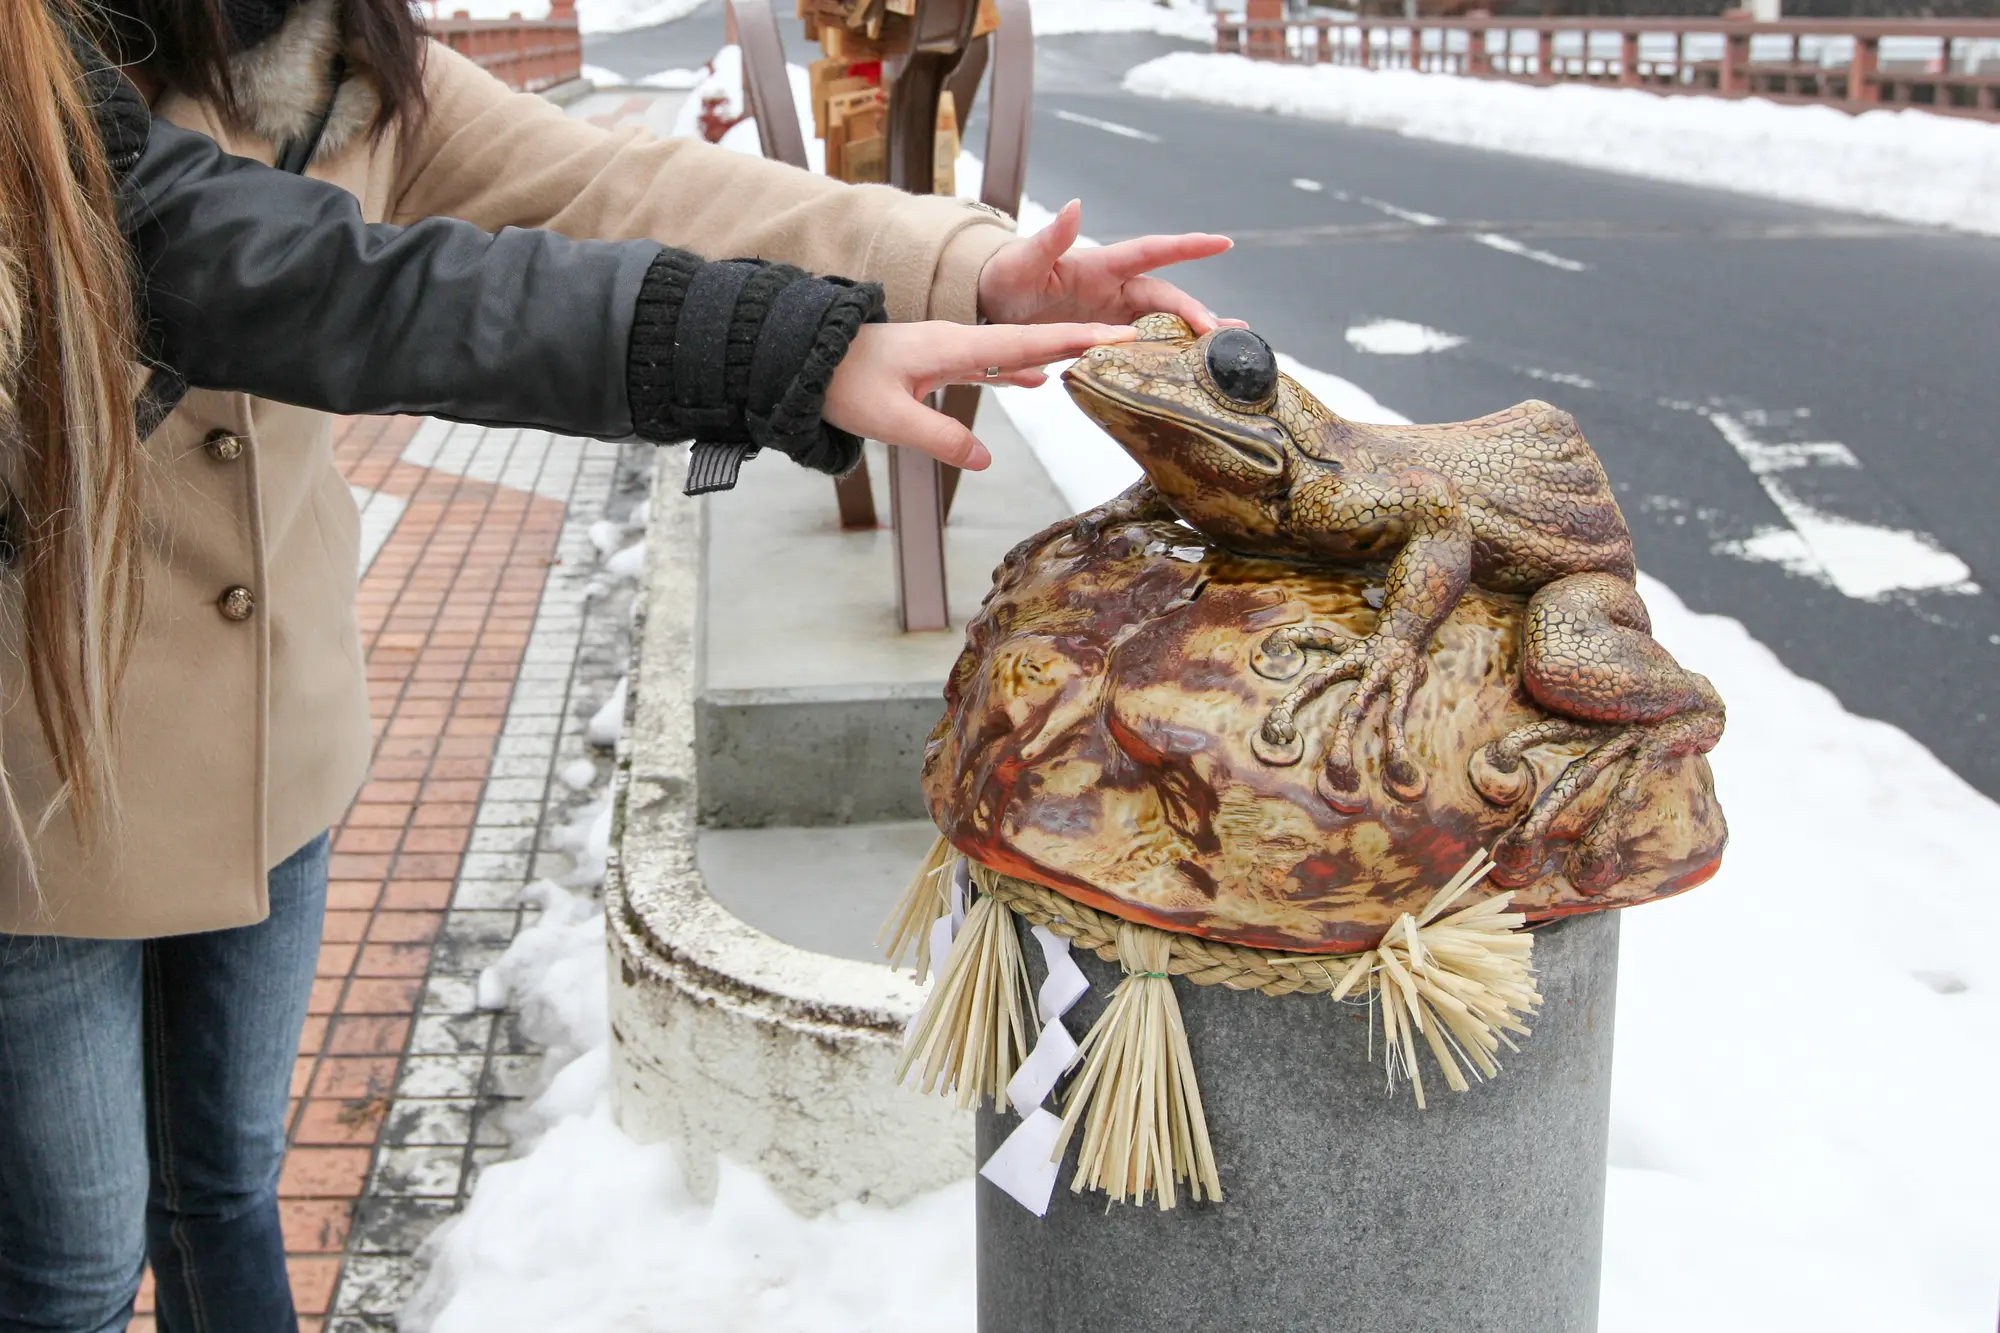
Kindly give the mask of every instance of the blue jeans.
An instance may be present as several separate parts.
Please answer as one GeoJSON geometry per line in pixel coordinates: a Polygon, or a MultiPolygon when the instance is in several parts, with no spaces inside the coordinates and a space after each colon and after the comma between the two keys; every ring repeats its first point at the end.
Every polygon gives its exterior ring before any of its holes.
{"type": "Polygon", "coordinates": [[[328,871],[328,840],[323,834],[269,873],[271,916],[254,926],[146,941],[94,940],[0,934],[0,1333],[118,1333],[130,1318],[143,1266],[150,1259],[156,1279],[158,1327],[165,1333],[295,1333],[297,1326],[287,1274],[276,1192],[284,1152],[290,1081],[320,944],[328,871]]]}

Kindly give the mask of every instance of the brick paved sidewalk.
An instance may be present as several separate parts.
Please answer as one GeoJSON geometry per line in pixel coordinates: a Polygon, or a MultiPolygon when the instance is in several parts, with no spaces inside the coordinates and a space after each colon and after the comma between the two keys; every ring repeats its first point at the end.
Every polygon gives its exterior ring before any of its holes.
{"type": "MultiPolygon", "coordinates": [[[[376,747],[371,779],[334,833],[329,907],[312,1003],[293,1082],[294,1105],[281,1196],[294,1291],[305,1333],[374,1333],[389,1330],[417,1275],[412,1255],[431,1229],[462,1206],[482,1165],[507,1151],[501,1110],[532,1088],[539,1057],[508,1016],[478,1009],[477,979],[524,923],[519,891],[535,876],[563,877],[572,865],[549,841],[588,794],[555,777],[578,778],[577,760],[593,760],[598,785],[609,777],[609,755],[586,744],[583,723],[613,690],[627,657],[630,591],[606,580],[590,530],[621,537],[649,478],[654,451],[587,441],[410,419],[351,419],[337,426],[336,456],[362,507],[364,544],[358,615],[368,662],[376,747]]],[[[129,1333],[153,1333],[149,1287],[129,1333]]]]}

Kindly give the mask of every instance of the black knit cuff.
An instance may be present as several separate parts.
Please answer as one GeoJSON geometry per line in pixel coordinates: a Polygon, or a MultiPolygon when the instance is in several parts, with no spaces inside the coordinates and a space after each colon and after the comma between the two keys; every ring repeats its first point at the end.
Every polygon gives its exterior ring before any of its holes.
{"type": "Polygon", "coordinates": [[[832,278],[815,281],[813,290],[787,289],[786,300],[813,316],[808,336],[801,338],[799,328],[769,328],[752,377],[746,422],[752,441],[785,453],[802,465],[837,476],[851,470],[861,458],[862,442],[858,437],[824,421],[822,415],[831,380],[863,323],[886,321],[883,289],[877,284],[855,284],[832,278]]]}
{"type": "Polygon", "coordinates": [[[836,475],[849,471],[861,457],[860,438],[825,423],[821,415],[833,375],[863,323],[886,319],[882,288],[835,278],[816,278],[788,265],[741,259],[710,264],[686,252],[666,249],[653,260],[642,282],[629,345],[627,384],[635,435],[657,442],[695,440],[688,486],[690,495],[730,488],[742,464],[764,447],[783,452],[804,466],[836,475]]]}
{"type": "Polygon", "coordinates": [[[635,435],[659,443],[688,439],[693,433],[678,418],[674,408],[674,356],[676,332],[684,300],[695,273],[705,263],[698,255],[666,248],[652,262],[640,288],[628,352],[627,383],[635,435]]]}

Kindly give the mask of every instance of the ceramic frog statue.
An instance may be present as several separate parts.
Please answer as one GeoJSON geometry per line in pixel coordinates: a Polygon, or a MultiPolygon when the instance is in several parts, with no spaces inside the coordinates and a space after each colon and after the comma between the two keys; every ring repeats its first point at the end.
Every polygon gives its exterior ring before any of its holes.
{"type": "Polygon", "coordinates": [[[1470,761],[1473,784],[1495,805],[1525,798],[1531,775],[1522,753],[1537,745],[1582,742],[1590,747],[1547,786],[1495,851],[1503,873],[1536,865],[1557,818],[1608,769],[1618,768],[1600,814],[1569,854],[1568,876],[1586,891],[1618,878],[1617,829],[1655,768],[1713,747],[1723,730],[1724,706],[1706,678],[1683,669],[1650,636],[1650,618],[1635,588],[1631,538],[1601,465],[1569,414],[1536,400],[1463,424],[1380,426],[1344,421],[1281,371],[1269,345],[1248,330],[1228,327],[1197,339],[1178,318],[1158,314],[1140,321],[1141,341],[1092,349],[1064,374],[1071,397],[1142,465],[1147,477],[1118,499],[1077,519],[1071,540],[1091,541],[1108,521],[1177,516],[1224,548],[1312,564],[1387,564],[1378,623],[1366,638],[1312,625],[1281,627],[1264,638],[1252,665],[1266,678],[1298,681],[1268,712],[1251,745],[1271,765],[1297,764],[1305,754],[1297,714],[1336,682],[1356,682],[1329,722],[1318,791],[1337,809],[1357,808],[1354,738],[1376,703],[1383,704],[1383,786],[1402,801],[1421,798],[1427,781],[1405,738],[1406,715],[1425,674],[1430,639],[1469,585],[1528,598],[1520,666],[1525,690],[1549,717],[1483,744],[1470,761]]]}

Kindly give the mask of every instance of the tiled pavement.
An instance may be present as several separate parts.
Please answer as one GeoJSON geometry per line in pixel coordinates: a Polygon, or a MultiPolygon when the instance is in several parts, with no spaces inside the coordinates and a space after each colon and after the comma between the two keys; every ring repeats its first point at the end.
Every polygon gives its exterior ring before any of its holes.
{"type": "MultiPolygon", "coordinates": [[[[608,776],[608,756],[587,746],[583,723],[610,693],[625,664],[631,592],[606,579],[590,535],[618,536],[643,499],[653,450],[566,439],[535,431],[492,430],[407,419],[352,419],[337,426],[336,457],[363,508],[364,572],[358,598],[377,742],[372,777],[335,832],[329,907],[312,1005],[294,1076],[290,1148],[280,1188],[294,1291],[306,1333],[388,1331],[417,1274],[412,1255],[432,1228],[463,1204],[482,1165],[505,1152],[504,1107],[532,1087],[539,1058],[509,1016],[479,1009],[476,980],[523,924],[520,890],[532,877],[566,875],[572,864],[549,840],[587,795],[555,777],[580,778],[575,761],[594,758],[598,781],[608,776]]],[[[153,1320],[142,1312],[130,1333],[151,1333],[153,1320]]]]}

